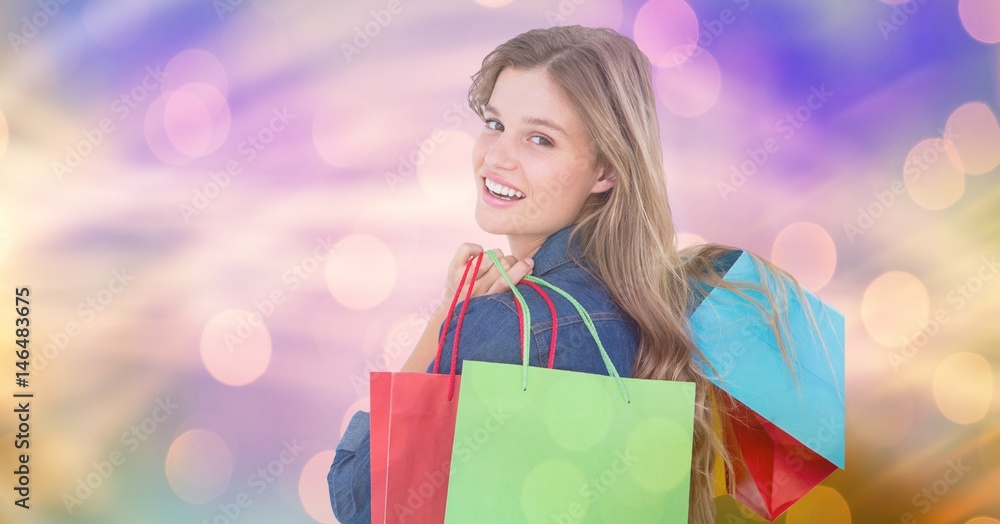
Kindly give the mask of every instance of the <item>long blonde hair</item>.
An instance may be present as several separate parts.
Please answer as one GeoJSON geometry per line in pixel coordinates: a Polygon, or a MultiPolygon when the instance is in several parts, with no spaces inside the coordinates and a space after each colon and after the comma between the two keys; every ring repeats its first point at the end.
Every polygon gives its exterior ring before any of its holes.
{"type": "MultiPolygon", "coordinates": [[[[501,45],[486,56],[468,92],[469,106],[481,117],[502,68],[524,70],[543,68],[570,99],[587,125],[599,167],[613,166],[618,182],[610,191],[590,195],[571,234],[580,236],[586,260],[609,289],[615,302],[637,323],[641,339],[632,375],[638,378],[689,381],[697,384],[690,503],[690,523],[714,523],[715,513],[713,478],[716,456],[722,457],[728,472],[732,467],[723,443],[713,429],[719,415],[714,387],[696,360],[701,354],[691,338],[687,309],[694,295],[689,278],[740,291],[720,277],[712,262],[733,248],[712,244],[679,251],[675,244],[675,229],[668,202],[650,62],[633,41],[610,29],[567,26],[527,31],[501,45]]],[[[759,306],[768,317],[787,360],[781,325],[784,296],[775,296],[766,286],[758,288],[770,303],[759,306]]],[[[753,261],[799,289],[792,278],[756,256],[753,261]]]]}

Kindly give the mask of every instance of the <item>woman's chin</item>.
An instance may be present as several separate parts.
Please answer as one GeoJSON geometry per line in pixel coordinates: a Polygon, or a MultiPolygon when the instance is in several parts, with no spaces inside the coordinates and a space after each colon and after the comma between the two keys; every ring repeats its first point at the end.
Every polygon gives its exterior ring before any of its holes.
{"type": "Polygon", "coordinates": [[[510,235],[509,221],[504,219],[504,217],[491,216],[490,210],[482,210],[477,206],[475,214],[475,219],[477,224],[481,230],[487,233],[497,235],[510,235]]]}

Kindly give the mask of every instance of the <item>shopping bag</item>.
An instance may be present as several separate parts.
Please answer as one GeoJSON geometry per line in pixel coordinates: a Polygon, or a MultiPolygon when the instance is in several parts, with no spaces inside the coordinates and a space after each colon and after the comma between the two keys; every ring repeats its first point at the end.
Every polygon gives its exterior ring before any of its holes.
{"type": "Polygon", "coordinates": [[[727,451],[733,459],[734,470],[729,491],[736,499],[759,515],[771,521],[775,519],[837,469],[835,465],[761,416],[727,395],[722,394],[722,403],[727,414],[723,419],[728,426],[725,441],[727,451]]]}
{"type": "MultiPolygon", "coordinates": [[[[451,453],[451,443],[457,406],[456,391],[461,379],[453,372],[446,375],[439,374],[445,332],[442,328],[433,374],[417,373],[371,372],[370,377],[370,418],[372,523],[441,522],[443,515],[451,453]]],[[[449,309],[445,326],[449,325],[473,261],[475,265],[466,299],[459,316],[459,327],[464,316],[475,277],[482,260],[481,256],[469,260],[449,309]]],[[[456,330],[452,354],[456,357],[460,331],[456,330]]]]}
{"type": "MultiPolygon", "coordinates": [[[[527,358],[519,365],[465,361],[453,446],[453,456],[445,523],[553,523],[606,522],[687,523],[688,515],[695,392],[693,383],[621,378],[607,354],[588,313],[566,292],[538,278],[528,276],[523,279],[549,288],[572,303],[581,316],[607,366],[608,376],[528,366],[527,358]]],[[[524,302],[514,285],[515,300],[524,302]]],[[[521,343],[528,348],[528,336],[521,343]]],[[[526,320],[531,313],[524,307],[526,320]]]]}
{"type": "MultiPolygon", "coordinates": [[[[449,477],[455,421],[461,378],[455,374],[461,329],[475,277],[482,259],[480,255],[468,261],[460,284],[452,301],[439,341],[433,374],[415,373],[372,372],[370,381],[371,435],[372,523],[406,523],[429,524],[443,522],[449,477]],[[449,374],[439,374],[445,335],[473,261],[476,265],[457,321],[449,374]]],[[[554,306],[546,293],[533,285],[549,305],[554,327],[558,325],[554,306]]],[[[554,330],[549,355],[549,367],[554,361],[556,338],[554,330]]]]}
{"type": "Polygon", "coordinates": [[[731,266],[722,268],[725,281],[751,283],[775,291],[785,289],[788,302],[786,310],[778,312],[788,355],[783,355],[766,317],[753,303],[765,304],[763,292],[752,289],[743,291],[747,297],[719,287],[711,290],[692,314],[690,320],[693,338],[707,362],[701,362],[711,381],[729,395],[723,397],[726,445],[734,460],[735,478],[729,479],[727,492],[763,517],[772,520],[838,468],[844,468],[844,319],[840,313],[808,291],[800,298],[788,288],[786,282],[758,269],[748,254],[743,252],[736,258],[729,258],[731,266]]]}

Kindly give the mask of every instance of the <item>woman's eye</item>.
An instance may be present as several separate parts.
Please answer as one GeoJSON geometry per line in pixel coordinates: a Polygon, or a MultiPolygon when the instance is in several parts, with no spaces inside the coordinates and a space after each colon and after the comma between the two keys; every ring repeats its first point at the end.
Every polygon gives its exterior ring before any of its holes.
{"type": "Polygon", "coordinates": [[[486,119],[485,122],[485,126],[490,129],[496,131],[503,131],[503,125],[499,121],[492,119],[486,119]]]}
{"type": "Polygon", "coordinates": [[[536,135],[530,138],[535,144],[545,146],[553,146],[552,142],[547,138],[540,135],[536,135]],[[533,140],[538,139],[538,142],[533,140]]]}

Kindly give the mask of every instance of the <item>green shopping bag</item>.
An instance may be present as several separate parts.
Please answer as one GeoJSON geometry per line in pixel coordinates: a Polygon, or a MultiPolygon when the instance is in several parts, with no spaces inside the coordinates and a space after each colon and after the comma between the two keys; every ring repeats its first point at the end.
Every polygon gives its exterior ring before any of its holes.
{"type": "MultiPolygon", "coordinates": [[[[609,376],[528,366],[529,350],[525,350],[522,366],[465,360],[457,415],[445,523],[559,523],[602,522],[685,523],[688,518],[695,390],[693,383],[621,378],[609,358],[587,312],[566,291],[529,275],[525,279],[551,289],[573,303],[592,335],[608,369],[609,376]]],[[[516,288],[510,285],[523,311],[525,325],[530,327],[530,312],[516,288]]],[[[530,347],[530,328],[523,329],[523,347],[530,347]]],[[[492,253],[487,251],[508,283],[512,284],[492,253]]]]}

